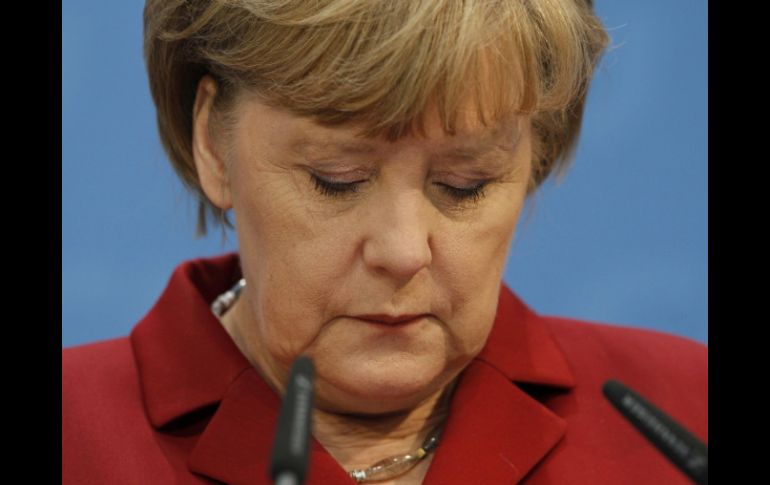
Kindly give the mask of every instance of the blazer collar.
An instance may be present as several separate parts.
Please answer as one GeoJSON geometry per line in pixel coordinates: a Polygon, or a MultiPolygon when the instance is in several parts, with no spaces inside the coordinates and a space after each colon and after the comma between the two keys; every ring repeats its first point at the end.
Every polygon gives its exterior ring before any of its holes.
{"type": "Polygon", "coordinates": [[[157,429],[189,413],[219,402],[236,376],[250,365],[211,310],[210,305],[218,295],[230,288],[241,276],[239,261],[236,252],[209,259],[200,258],[184,262],[175,269],[166,288],[152,309],[132,330],[130,338],[139,374],[145,408],[151,424],[157,429]]]}
{"type": "Polygon", "coordinates": [[[495,322],[486,344],[476,359],[483,361],[500,372],[513,382],[570,389],[575,386],[574,374],[564,354],[552,336],[544,319],[533,311],[503,283],[502,283],[495,322]]]}
{"type": "MultiPolygon", "coordinates": [[[[130,334],[140,379],[145,409],[151,424],[158,429],[190,413],[212,405],[219,405],[189,456],[188,465],[192,471],[229,483],[260,483],[265,480],[275,424],[281,401],[240,352],[209,307],[213,300],[237,281],[241,274],[237,252],[216,257],[190,260],[177,267],[159,300],[130,334]]],[[[454,395],[442,440],[424,483],[476,482],[480,476],[490,483],[516,483],[556,445],[565,432],[566,422],[521,389],[518,383],[569,389],[576,384],[567,360],[549,332],[542,318],[529,309],[514,293],[502,284],[496,320],[486,346],[462,374],[454,395]]],[[[313,439],[309,483],[345,483],[346,474],[317,441],[313,439]]]]}

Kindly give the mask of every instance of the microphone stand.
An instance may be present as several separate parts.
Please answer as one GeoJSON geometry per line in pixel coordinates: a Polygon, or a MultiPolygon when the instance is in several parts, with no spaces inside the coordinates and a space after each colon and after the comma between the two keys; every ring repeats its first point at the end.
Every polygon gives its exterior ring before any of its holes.
{"type": "Polygon", "coordinates": [[[292,366],[280,412],[271,455],[270,474],[272,479],[276,485],[301,485],[304,481],[308,467],[314,393],[314,366],[311,359],[305,356],[301,356],[295,360],[292,366]]]}

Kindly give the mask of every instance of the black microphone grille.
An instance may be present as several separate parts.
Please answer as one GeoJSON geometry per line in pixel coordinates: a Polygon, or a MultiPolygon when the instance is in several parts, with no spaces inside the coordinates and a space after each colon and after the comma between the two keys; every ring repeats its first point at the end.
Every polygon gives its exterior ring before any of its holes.
{"type": "Polygon", "coordinates": [[[617,380],[608,380],[603,386],[603,394],[618,411],[661,452],[676,466],[696,483],[700,485],[708,485],[708,447],[670,417],[653,405],[640,395],[617,380]]]}

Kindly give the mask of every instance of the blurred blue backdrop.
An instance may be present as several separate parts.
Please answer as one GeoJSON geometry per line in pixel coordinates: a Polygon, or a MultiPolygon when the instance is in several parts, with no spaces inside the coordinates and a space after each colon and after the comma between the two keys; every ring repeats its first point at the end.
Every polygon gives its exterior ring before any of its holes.
{"type": "MultiPolygon", "coordinates": [[[[503,279],[529,306],[541,313],[665,331],[708,343],[707,286],[707,109],[707,1],[697,0],[662,0],[634,1],[596,0],[596,10],[613,40],[597,71],[589,94],[582,134],[573,167],[561,184],[548,183],[536,200],[531,220],[521,220],[503,279]]],[[[65,0],[62,4],[62,341],[63,347],[126,335],[158,299],[175,267],[185,259],[237,250],[234,234],[223,246],[218,230],[201,240],[194,239],[195,206],[176,178],[160,146],[141,53],[143,1],[65,0]]]]}

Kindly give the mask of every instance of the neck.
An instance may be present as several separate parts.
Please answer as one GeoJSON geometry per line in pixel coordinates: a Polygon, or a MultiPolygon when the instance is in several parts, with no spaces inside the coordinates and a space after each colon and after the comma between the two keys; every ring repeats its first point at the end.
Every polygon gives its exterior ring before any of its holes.
{"type": "Polygon", "coordinates": [[[391,456],[414,452],[423,445],[426,439],[442,426],[448,414],[451,395],[454,386],[453,382],[416,407],[402,412],[379,415],[355,415],[331,413],[316,409],[314,413],[314,436],[345,469],[366,468],[378,461],[391,456]]]}

